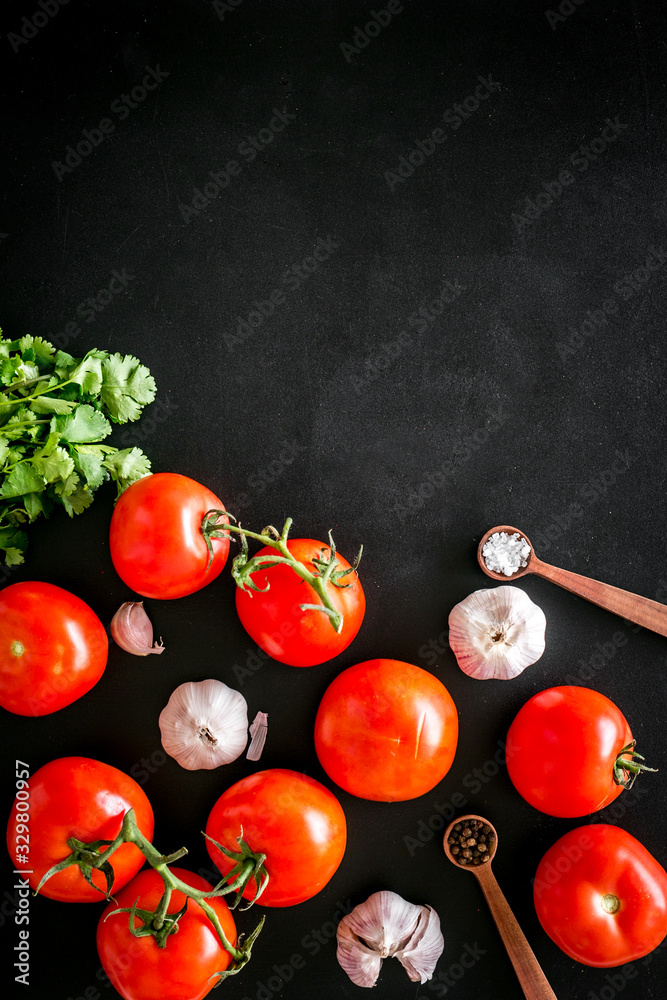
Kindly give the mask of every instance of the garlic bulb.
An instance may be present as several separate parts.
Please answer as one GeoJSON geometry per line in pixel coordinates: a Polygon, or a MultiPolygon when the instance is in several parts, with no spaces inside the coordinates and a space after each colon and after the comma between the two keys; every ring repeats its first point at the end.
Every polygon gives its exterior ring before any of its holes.
{"type": "Polygon", "coordinates": [[[248,723],[246,700],[240,693],[218,680],[211,679],[198,682],[187,682],[176,688],[160,715],[159,720],[163,749],[187,770],[211,769],[230,762],[240,756],[246,746],[248,723]]]}
{"type": "Polygon", "coordinates": [[[454,607],[449,616],[449,642],[459,665],[465,673],[478,679],[511,679],[540,658],[544,651],[546,620],[544,613],[519,587],[501,586],[494,589],[484,589],[475,592],[454,607]]]}
{"type": "Polygon", "coordinates": [[[431,906],[419,906],[408,902],[392,891],[381,891],[373,894],[340,921],[337,930],[337,957],[340,965],[356,985],[363,987],[375,986],[384,957],[395,957],[400,961],[412,981],[424,983],[432,977],[435,966],[444,948],[444,942],[437,913],[431,906]]]}

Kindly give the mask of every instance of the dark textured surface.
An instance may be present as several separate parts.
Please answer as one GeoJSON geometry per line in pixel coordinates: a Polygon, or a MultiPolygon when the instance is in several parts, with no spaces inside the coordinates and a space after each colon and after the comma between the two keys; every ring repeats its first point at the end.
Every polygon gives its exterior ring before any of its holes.
{"type": "MultiPolygon", "coordinates": [[[[272,663],[243,676],[252,647],[235,616],[228,573],[199,595],[147,607],[168,652],[148,663],[113,649],[103,681],[64,712],[33,721],[4,715],[0,790],[7,810],[13,787],[13,757],[34,767],[70,752],[100,758],[136,774],[160,747],[156,715],[181,681],[216,675],[244,691],[251,714],[266,709],[271,726],[262,765],[241,759],[224,772],[187,774],[172,762],[156,768],[143,784],[156,810],[156,841],[166,851],[187,843],[195,868],[208,863],[198,835],[216,795],[255,766],[292,766],[324,780],[312,747],[314,713],[326,685],[343,667],[375,655],[405,659],[435,671],[451,691],[460,712],[461,738],[454,766],[440,786],[420,800],[384,806],[339,795],[350,824],[347,857],[329,886],[308,904],[270,912],[251,967],[220,988],[230,999],[362,995],[337,967],[332,922],[339,906],[389,887],[438,909],[447,943],[437,970],[445,974],[475,942],[484,953],[460,981],[410,984],[397,963],[385,963],[376,997],[518,998],[521,993],[475,882],[444,859],[437,834],[423,832],[456,792],[498,825],[500,846],[494,869],[559,999],[664,996],[667,968],[663,950],[637,965],[638,977],[615,986],[599,971],[571,962],[549,941],[534,916],[530,881],[543,851],[577,821],[554,820],[533,810],[513,791],[504,769],[481,784],[472,772],[494,758],[517,709],[534,692],[577,676],[619,703],[645,753],[662,773],[644,778],[652,797],[627,794],[593,821],[619,822],[665,862],[665,645],[663,637],[632,631],[610,615],[531,577],[521,584],[547,613],[547,651],[539,662],[511,683],[480,683],[462,676],[445,641],[448,610],[485,581],[474,560],[477,539],[499,522],[519,525],[531,538],[541,558],[660,600],[667,594],[664,565],[665,17],[656,4],[587,1],[549,17],[540,4],[406,2],[377,36],[357,52],[340,48],[370,19],[365,4],[71,1],[25,43],[10,39],[38,4],[8,1],[3,8],[3,183],[0,205],[1,324],[9,335],[57,336],[72,354],[97,346],[135,354],[152,368],[160,399],[136,427],[121,428],[120,444],[141,444],[157,471],[176,470],[202,481],[240,513],[248,526],[293,516],[298,534],[323,538],[330,527],[348,557],[364,542],[363,576],[369,606],[360,636],[338,660],[304,671],[272,663]],[[66,172],[52,164],[106,118],[114,127],[80,164],[66,172]],[[116,270],[133,276],[101,313],[85,306],[116,270]],[[132,110],[119,103],[152,69],[169,75],[132,110]],[[226,187],[206,204],[192,198],[233,159],[239,166],[226,187]],[[621,629],[629,641],[602,665],[591,657],[621,629]],[[304,964],[286,985],[274,969],[298,953],[304,964]],[[274,297],[276,308],[259,323],[255,305],[274,297]],[[248,136],[271,139],[253,158],[248,136]]],[[[97,976],[96,909],[32,900],[30,988],[18,988],[12,974],[12,874],[3,864],[0,940],[11,996],[63,1000],[114,995],[97,976]]],[[[113,491],[100,493],[91,511],[35,527],[27,564],[10,579],[48,579],[86,598],[106,623],[128,592],[114,573],[106,546],[113,491]]]]}

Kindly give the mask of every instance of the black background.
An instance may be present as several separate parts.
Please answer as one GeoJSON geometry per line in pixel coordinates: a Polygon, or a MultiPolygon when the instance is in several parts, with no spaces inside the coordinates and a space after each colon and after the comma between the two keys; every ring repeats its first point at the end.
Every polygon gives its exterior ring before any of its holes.
{"type": "MultiPolygon", "coordinates": [[[[536,691],[577,677],[611,697],[622,708],[643,751],[663,773],[666,643],[536,578],[520,584],[547,614],[547,650],[540,661],[511,683],[473,681],[462,674],[445,642],[451,606],[488,582],[475,563],[475,545],[488,526],[510,522],[526,531],[543,559],[652,597],[665,598],[663,318],[666,276],[662,266],[620,286],[665,239],[665,15],[652,3],[587,0],[556,21],[540,3],[409,1],[359,52],[341,49],[370,19],[368,4],[246,1],[226,12],[207,2],[69,2],[15,52],[9,37],[39,5],[7,0],[2,11],[3,129],[0,265],[1,321],[6,334],[62,337],[74,355],[96,347],[138,355],[156,377],[159,399],[139,423],[116,431],[116,444],[143,446],[157,471],[179,471],[205,483],[252,528],[293,516],[297,535],[324,538],[329,527],[348,558],[363,541],[367,615],[358,638],[339,659],[305,671],[274,663],[240,676],[254,647],[236,619],[229,573],[205,590],[172,603],[145,602],[167,653],[144,661],[112,648],[105,676],[85,698],[57,714],[34,720],[4,715],[0,791],[7,811],[12,800],[15,756],[36,768],[56,756],[82,753],[137,773],[143,758],[161,760],[157,716],[176,684],[215,675],[243,691],[251,713],[269,711],[269,742],[260,765],[241,759],[223,771],[187,773],[170,760],[141,779],[156,811],[156,843],[165,852],[187,844],[193,868],[209,866],[199,832],[219,792],[252,769],[287,765],[329,783],[314,755],[311,730],[320,696],[340,669],[372,656],[394,656],[433,670],[454,696],[462,723],[458,754],[449,774],[433,792],[406,804],[375,804],[338,792],[350,825],[348,852],[337,874],[319,896],[290,910],[270,910],[249,969],[220,987],[231,1000],[260,997],[362,996],[337,966],[331,923],[340,904],[354,905],[382,887],[436,907],[446,945],[437,969],[445,974],[474,943],[485,953],[445,995],[462,1000],[487,995],[514,1000],[522,994],[475,881],[445,861],[439,832],[427,839],[428,821],[458,793],[497,824],[500,840],[495,872],[559,999],[616,996],[605,972],[571,962],[544,934],[533,911],[531,881],[544,850],[579,821],[554,820],[531,809],[514,791],[503,767],[475,793],[471,772],[493,759],[519,706],[536,691]],[[59,180],[53,166],[107,117],[115,130],[59,180]],[[243,169],[186,223],[182,208],[232,158],[243,169]],[[149,66],[169,74],[123,121],[110,107],[144,78],[149,66]],[[126,288],[88,323],[77,307],[108,285],[113,269],[133,275],[126,288]],[[234,343],[239,320],[280,287],[286,298],[250,335],[234,343]],[[267,127],[278,109],[290,122],[250,163],[238,146],[267,127]],[[337,249],[295,289],[284,274],[312,253],[321,238],[337,249]],[[491,75],[493,92],[456,127],[442,116],[491,75]],[[407,318],[454,286],[456,295],[421,333],[407,318]],[[409,174],[404,160],[439,127],[447,138],[409,174]],[[273,968],[299,953],[304,966],[282,987],[273,968]],[[610,118],[617,134],[591,158],[577,150],[599,138],[610,118]],[[606,322],[584,323],[607,299],[618,309],[606,322]],[[566,168],[574,179],[560,191],[553,183],[566,168]]],[[[99,908],[31,900],[31,986],[14,985],[10,954],[18,935],[11,914],[11,868],[4,863],[0,938],[11,995],[58,1000],[115,995],[96,975],[95,927],[99,908]]],[[[10,580],[47,579],[85,598],[105,622],[130,594],[113,571],[106,542],[114,489],[105,487],[85,515],[34,526],[27,563],[10,580]]],[[[624,793],[616,808],[580,822],[619,822],[664,863],[665,777],[646,776],[651,796],[624,793]]],[[[624,987],[626,997],[664,997],[666,953],[658,950],[624,987]]],[[[411,984],[397,962],[385,963],[374,997],[437,997],[433,984],[411,984]]],[[[252,911],[240,917],[241,930],[255,925],[252,911]]]]}

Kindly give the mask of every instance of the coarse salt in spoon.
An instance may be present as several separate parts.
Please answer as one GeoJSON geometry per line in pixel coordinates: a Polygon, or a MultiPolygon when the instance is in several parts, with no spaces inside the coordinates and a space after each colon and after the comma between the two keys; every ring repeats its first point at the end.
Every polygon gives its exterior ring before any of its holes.
{"type": "Polygon", "coordinates": [[[496,830],[488,820],[475,814],[469,814],[451,822],[445,832],[443,845],[446,856],[455,865],[471,872],[478,880],[527,1000],[557,1000],[534,954],[492,872],[491,863],[496,852],[498,841],[496,830]]]}
{"type": "Polygon", "coordinates": [[[483,571],[494,580],[505,582],[512,581],[531,573],[544,578],[585,599],[632,622],[667,637],[667,606],[608,584],[547,564],[538,558],[527,536],[514,527],[502,525],[492,528],[483,535],[478,547],[478,562],[483,571]],[[506,571],[499,571],[501,567],[506,571]]]}

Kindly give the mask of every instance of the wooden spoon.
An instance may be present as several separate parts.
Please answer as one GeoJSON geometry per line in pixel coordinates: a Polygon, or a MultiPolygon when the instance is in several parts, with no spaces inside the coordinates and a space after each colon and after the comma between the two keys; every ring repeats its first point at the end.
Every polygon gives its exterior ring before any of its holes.
{"type": "Polygon", "coordinates": [[[492,872],[491,862],[496,852],[498,840],[496,830],[488,820],[475,814],[470,814],[459,818],[450,823],[444,835],[444,850],[447,857],[457,868],[469,871],[476,877],[481,887],[527,1000],[557,1000],[536,958],[492,872]],[[476,820],[490,828],[488,836],[488,862],[477,865],[462,865],[452,852],[449,840],[456,825],[460,823],[465,824],[472,820],[476,820]]]}
{"type": "Polygon", "coordinates": [[[526,535],[518,529],[510,526],[503,525],[492,528],[483,535],[478,547],[478,562],[483,571],[494,580],[505,582],[513,581],[529,573],[545,578],[601,607],[637,624],[652,630],[667,637],[667,606],[602,582],[544,563],[536,556],[532,545],[526,535]],[[496,532],[517,533],[529,544],[530,550],[526,565],[509,576],[490,570],[486,565],[482,553],[483,548],[490,536],[496,532]]]}

